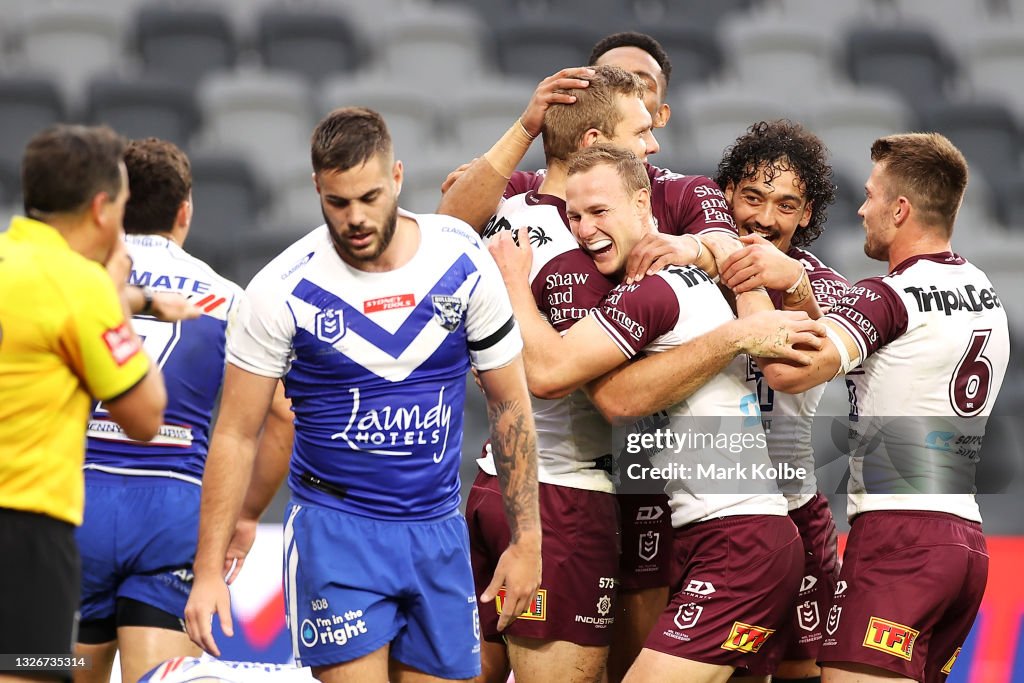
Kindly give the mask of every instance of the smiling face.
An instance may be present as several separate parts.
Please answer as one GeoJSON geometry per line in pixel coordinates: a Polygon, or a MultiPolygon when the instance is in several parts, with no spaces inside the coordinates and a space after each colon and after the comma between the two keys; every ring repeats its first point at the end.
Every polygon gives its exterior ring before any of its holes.
{"type": "Polygon", "coordinates": [[[569,175],[566,188],[567,215],[572,232],[581,246],[591,257],[600,272],[608,277],[618,277],[623,272],[629,253],[650,229],[645,217],[650,215],[650,190],[641,189],[630,195],[613,167],[606,164],[600,164],[586,171],[569,175]]]}
{"type": "Polygon", "coordinates": [[[398,195],[402,178],[402,165],[381,154],[376,154],[361,164],[343,171],[327,170],[314,174],[314,181],[320,197],[321,209],[336,250],[343,261],[357,268],[363,263],[377,260],[390,247],[397,225],[398,195]]]}
{"type": "Polygon", "coordinates": [[[806,201],[800,181],[792,170],[782,170],[786,167],[762,165],[751,177],[745,177],[736,184],[730,182],[726,188],[725,197],[731,208],[739,233],[743,235],[754,233],[759,234],[784,252],[789,250],[794,234],[809,223],[812,213],[812,206],[806,201]]]}

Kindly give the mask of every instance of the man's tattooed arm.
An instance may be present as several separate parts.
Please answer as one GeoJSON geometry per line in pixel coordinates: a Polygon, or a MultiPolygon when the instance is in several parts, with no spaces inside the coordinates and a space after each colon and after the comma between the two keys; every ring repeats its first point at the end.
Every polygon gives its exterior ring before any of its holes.
{"type": "Polygon", "coordinates": [[[518,400],[502,400],[488,403],[488,412],[491,431],[491,448],[503,496],[504,506],[510,529],[512,543],[518,543],[524,531],[540,531],[537,474],[537,446],[533,419],[529,404],[518,400]]]}

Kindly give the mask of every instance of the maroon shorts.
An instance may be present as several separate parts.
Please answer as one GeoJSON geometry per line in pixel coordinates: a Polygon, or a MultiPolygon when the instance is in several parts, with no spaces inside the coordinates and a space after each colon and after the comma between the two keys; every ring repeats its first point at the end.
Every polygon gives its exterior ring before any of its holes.
{"type": "Polygon", "coordinates": [[[785,652],[784,659],[794,661],[816,659],[824,636],[825,619],[829,611],[839,574],[838,541],[835,523],[826,497],[820,491],[811,500],[789,513],[801,536],[804,554],[804,572],[796,605],[789,646],[785,652]]]}
{"type": "Polygon", "coordinates": [[[859,514],[853,522],[838,583],[825,627],[826,634],[818,659],[823,666],[852,662],[880,668],[914,680],[930,682],[944,680],[969,632],[982,601],[987,580],[989,559],[981,525],[947,513],[923,511],[878,511],[859,514]]]}
{"type": "MultiPolygon", "coordinates": [[[[501,596],[491,604],[480,604],[481,636],[494,642],[506,634],[545,640],[563,640],[582,645],[609,645],[616,606],[616,580],[618,568],[618,507],[613,494],[541,483],[538,489],[543,538],[542,543],[543,574],[539,591],[531,609],[518,618],[502,633],[497,630],[501,596]]],[[[490,583],[501,554],[508,547],[510,536],[497,478],[480,471],[469,493],[466,514],[468,524],[474,578],[478,597],[490,583]]]]}
{"type": "Polygon", "coordinates": [[[672,585],[672,545],[673,529],[671,523],[671,512],[667,496],[663,494],[617,494],[621,519],[622,547],[619,565],[620,591],[634,591],[672,585]]]}
{"type": "Polygon", "coordinates": [[[645,647],[674,656],[695,661],[744,669],[755,676],[773,673],[785,650],[794,602],[800,585],[803,568],[802,546],[798,532],[788,516],[760,515],[740,515],[687,525],[675,531],[674,555],[681,566],[682,582],[645,642],[645,647]]]}

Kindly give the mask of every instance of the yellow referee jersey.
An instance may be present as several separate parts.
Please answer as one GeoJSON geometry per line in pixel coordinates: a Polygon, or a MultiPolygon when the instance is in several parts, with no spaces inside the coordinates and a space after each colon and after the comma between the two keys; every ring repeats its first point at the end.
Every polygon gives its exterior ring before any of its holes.
{"type": "Polygon", "coordinates": [[[60,233],[42,222],[15,216],[8,231],[0,234],[0,507],[40,513],[77,525],[82,523],[84,488],[82,471],[86,424],[94,397],[107,401],[123,394],[143,379],[150,365],[137,340],[130,332],[114,285],[103,266],[74,252],[60,233]]]}

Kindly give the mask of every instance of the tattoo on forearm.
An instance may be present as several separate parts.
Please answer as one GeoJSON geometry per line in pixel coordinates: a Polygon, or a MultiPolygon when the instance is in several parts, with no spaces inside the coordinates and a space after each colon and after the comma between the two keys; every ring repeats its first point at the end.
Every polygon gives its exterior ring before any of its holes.
{"type": "Polygon", "coordinates": [[[533,528],[539,528],[539,513],[537,483],[537,452],[536,437],[531,416],[518,401],[503,401],[487,407],[491,429],[491,446],[513,543],[517,541],[521,532],[533,528]]]}

